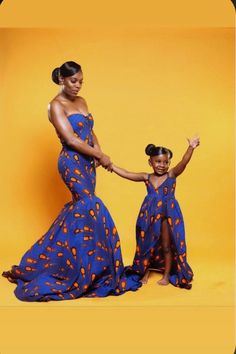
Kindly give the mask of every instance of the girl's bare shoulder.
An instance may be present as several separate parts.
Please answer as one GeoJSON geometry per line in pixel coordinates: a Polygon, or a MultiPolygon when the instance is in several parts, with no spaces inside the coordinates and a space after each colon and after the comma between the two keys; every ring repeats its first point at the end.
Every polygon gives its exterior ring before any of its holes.
{"type": "Polygon", "coordinates": [[[168,171],[168,175],[170,178],[174,178],[177,176],[175,176],[173,168],[168,171]]]}

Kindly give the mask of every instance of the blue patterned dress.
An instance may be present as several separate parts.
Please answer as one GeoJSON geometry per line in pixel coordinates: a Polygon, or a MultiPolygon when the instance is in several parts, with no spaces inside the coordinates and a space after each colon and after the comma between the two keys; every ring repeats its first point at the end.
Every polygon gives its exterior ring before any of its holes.
{"type": "Polygon", "coordinates": [[[173,256],[172,267],[170,274],[170,283],[178,287],[190,289],[193,276],[193,272],[187,262],[186,255],[185,230],[183,217],[178,203],[175,196],[176,179],[168,176],[166,180],[156,189],[150,180],[150,174],[146,183],[148,194],[143,201],[136,224],[136,251],[132,266],[126,268],[126,274],[136,274],[142,277],[148,268],[154,269],[160,272],[164,273],[164,255],[162,251],[161,238],[161,224],[163,219],[167,219],[170,234],[172,255],[173,256]]]}
{"type": "MultiPolygon", "coordinates": [[[[102,297],[110,295],[119,295],[129,290],[135,290],[142,285],[131,276],[125,276],[118,233],[109,212],[102,202],[95,194],[96,172],[93,158],[77,152],[64,144],[59,157],[58,164],[59,171],[63,180],[72,193],[73,200],[66,204],[48,231],[25,254],[18,266],[12,266],[12,275],[17,285],[15,292],[16,297],[23,301],[43,301],[73,299],[81,297],[102,297]]],[[[74,134],[93,147],[92,127],[94,122],[91,114],[87,116],[78,113],[69,115],[68,119],[74,130],[74,134]]]]}

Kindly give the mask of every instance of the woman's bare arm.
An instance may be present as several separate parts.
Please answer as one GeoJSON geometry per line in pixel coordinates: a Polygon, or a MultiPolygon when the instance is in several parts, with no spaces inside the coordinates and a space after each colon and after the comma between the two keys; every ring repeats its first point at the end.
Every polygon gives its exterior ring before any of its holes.
{"type": "Polygon", "coordinates": [[[93,129],[92,131],[94,143],[94,148],[101,151],[101,149],[100,145],[98,141],[98,139],[93,129]]]}
{"type": "Polygon", "coordinates": [[[75,135],[72,127],[70,123],[65,114],[64,110],[62,106],[59,102],[55,101],[50,104],[49,110],[50,118],[51,122],[55,128],[57,133],[62,140],[70,147],[79,152],[99,159],[102,157],[102,152],[92,147],[86,143],[81,139],[75,135]]]}

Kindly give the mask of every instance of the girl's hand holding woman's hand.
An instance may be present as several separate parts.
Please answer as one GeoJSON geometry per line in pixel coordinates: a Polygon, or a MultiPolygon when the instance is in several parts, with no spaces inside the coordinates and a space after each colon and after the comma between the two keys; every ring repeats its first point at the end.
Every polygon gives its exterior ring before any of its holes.
{"type": "Polygon", "coordinates": [[[113,172],[113,166],[112,162],[108,165],[107,170],[107,171],[112,172],[113,172]]]}
{"type": "Polygon", "coordinates": [[[108,166],[112,164],[110,158],[110,157],[103,153],[101,157],[99,158],[99,162],[102,166],[103,167],[106,169],[107,169],[110,167],[108,166]]]}

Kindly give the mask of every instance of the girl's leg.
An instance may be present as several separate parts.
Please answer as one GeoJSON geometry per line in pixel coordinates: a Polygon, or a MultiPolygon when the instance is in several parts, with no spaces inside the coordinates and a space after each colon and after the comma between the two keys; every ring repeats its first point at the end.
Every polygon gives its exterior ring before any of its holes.
{"type": "Polygon", "coordinates": [[[143,284],[147,284],[149,275],[150,273],[151,272],[147,269],[142,279],[141,280],[142,285],[143,284]]]}
{"type": "Polygon", "coordinates": [[[165,270],[163,276],[158,282],[159,285],[168,285],[169,283],[169,277],[172,261],[172,256],[170,246],[170,237],[169,230],[168,226],[167,219],[164,219],[162,223],[161,230],[162,246],[163,254],[164,252],[165,270]]]}

